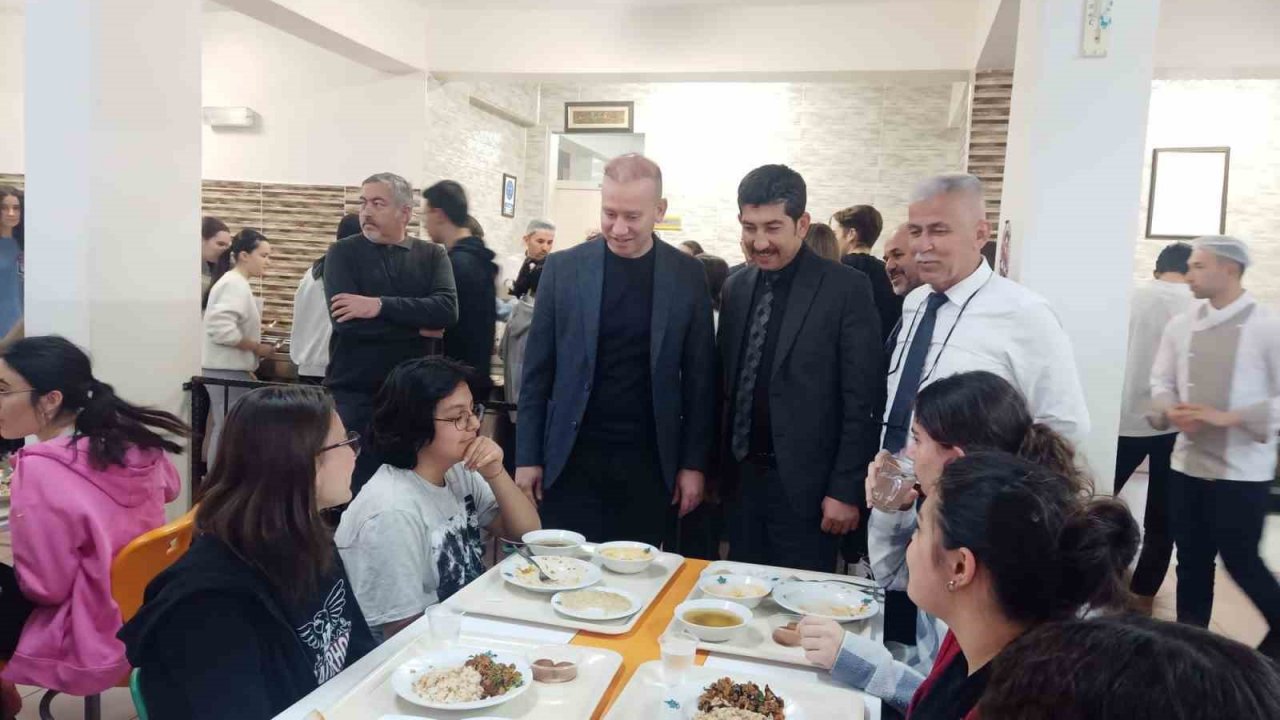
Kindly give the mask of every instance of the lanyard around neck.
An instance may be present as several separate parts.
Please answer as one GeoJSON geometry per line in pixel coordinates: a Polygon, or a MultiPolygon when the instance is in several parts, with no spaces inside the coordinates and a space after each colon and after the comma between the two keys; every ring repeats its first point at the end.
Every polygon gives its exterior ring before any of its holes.
{"type": "MultiPolygon", "coordinates": [[[[956,318],[946,335],[939,351],[928,371],[922,377],[920,382],[922,386],[931,376],[938,365],[944,352],[947,348],[950,340],[964,315],[969,305],[978,294],[989,285],[994,273],[984,280],[981,286],[970,295],[961,306],[956,318]]],[[[913,318],[906,337],[903,343],[904,351],[898,354],[893,367],[888,371],[888,376],[892,376],[899,371],[907,348],[912,341],[912,334],[916,328],[921,309],[927,304],[927,301],[918,305],[913,314],[913,318]]]]}

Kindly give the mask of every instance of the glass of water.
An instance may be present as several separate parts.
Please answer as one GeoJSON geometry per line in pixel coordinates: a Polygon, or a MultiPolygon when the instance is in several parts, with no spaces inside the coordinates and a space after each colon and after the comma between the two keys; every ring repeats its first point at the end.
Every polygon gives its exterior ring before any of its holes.
{"type": "Polygon", "coordinates": [[[873,507],[885,511],[899,511],[916,483],[913,461],[903,452],[887,458],[881,464],[872,490],[871,503],[873,507]]]}
{"type": "Polygon", "coordinates": [[[458,644],[464,614],[450,606],[438,604],[428,608],[426,612],[429,624],[429,629],[433,642],[447,648],[458,644]]]}
{"type": "Polygon", "coordinates": [[[683,630],[670,630],[662,635],[659,639],[662,667],[663,682],[669,686],[678,684],[687,670],[693,666],[698,642],[697,638],[687,631],[683,630]]]}

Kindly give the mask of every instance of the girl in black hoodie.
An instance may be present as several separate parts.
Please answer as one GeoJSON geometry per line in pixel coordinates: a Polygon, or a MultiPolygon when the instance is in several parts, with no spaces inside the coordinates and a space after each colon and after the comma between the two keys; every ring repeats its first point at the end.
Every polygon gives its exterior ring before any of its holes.
{"type": "Polygon", "coordinates": [[[308,387],[271,387],[251,391],[232,408],[196,517],[196,538],[186,554],[148,586],[143,607],[120,633],[132,665],[140,669],[141,690],[150,716],[169,719],[208,719],[269,720],[366,654],[375,645],[319,511],[350,501],[350,481],[358,448],[358,436],[345,430],[324,390],[308,387]]]}

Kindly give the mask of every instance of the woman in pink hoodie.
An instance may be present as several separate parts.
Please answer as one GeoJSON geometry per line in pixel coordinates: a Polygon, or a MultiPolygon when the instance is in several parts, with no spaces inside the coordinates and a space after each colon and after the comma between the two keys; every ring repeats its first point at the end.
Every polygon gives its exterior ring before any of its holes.
{"type": "Polygon", "coordinates": [[[174,415],[132,405],[118,398],[111,387],[93,377],[89,356],[62,337],[48,336],[22,339],[0,356],[0,436],[11,439],[34,435],[40,441],[17,452],[11,489],[10,525],[14,559],[12,570],[0,564],[0,574],[13,573],[30,610],[25,620],[15,611],[21,599],[9,597],[0,615],[0,638],[20,623],[21,633],[2,673],[4,680],[82,696],[105,691],[129,673],[123,644],[115,638],[123,621],[111,594],[110,571],[114,556],[133,539],[165,522],[164,505],[177,497],[179,474],[165,453],[181,453],[183,449],[174,439],[188,436],[189,428],[174,415]]]}

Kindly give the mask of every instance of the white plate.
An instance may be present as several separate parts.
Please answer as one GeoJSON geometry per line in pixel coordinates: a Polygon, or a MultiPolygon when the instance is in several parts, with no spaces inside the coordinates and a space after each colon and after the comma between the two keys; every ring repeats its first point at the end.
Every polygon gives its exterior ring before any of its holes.
{"type": "Polygon", "coordinates": [[[516,569],[530,566],[528,561],[519,556],[512,556],[500,565],[500,575],[508,583],[527,590],[542,593],[554,593],[585,588],[600,582],[603,573],[599,567],[589,562],[575,558],[556,556],[537,556],[539,566],[557,582],[563,578],[570,580],[561,585],[545,586],[539,583],[536,573],[529,578],[516,575],[516,569]]]}
{"type": "Polygon", "coordinates": [[[461,666],[478,651],[459,648],[432,652],[407,661],[396,669],[392,676],[392,688],[404,700],[423,707],[444,710],[469,710],[493,707],[509,701],[524,693],[533,683],[531,668],[524,658],[509,653],[491,652],[495,661],[504,664],[513,664],[521,674],[522,683],[500,696],[474,701],[448,704],[429,701],[414,689],[413,683],[420,675],[433,670],[443,670],[461,666]]]}
{"type": "Polygon", "coordinates": [[[833,582],[789,582],[774,588],[773,599],[780,606],[794,613],[834,620],[841,623],[864,620],[873,616],[879,611],[879,605],[870,595],[848,584],[833,582]],[[833,612],[840,607],[846,607],[852,610],[851,615],[833,612]]]}
{"type": "Polygon", "coordinates": [[[558,612],[567,616],[579,619],[593,621],[603,621],[620,619],[628,617],[639,611],[643,604],[636,595],[625,590],[601,587],[594,589],[601,592],[607,592],[622,597],[630,603],[630,607],[625,611],[609,613],[599,609],[578,610],[568,608],[563,606],[563,596],[572,591],[561,591],[552,596],[551,605],[558,612]]]}
{"type": "MultiPolygon", "coordinates": [[[[661,710],[664,718],[681,718],[692,720],[698,713],[698,699],[711,683],[684,683],[663,695],[661,710]]],[[[784,713],[786,720],[804,720],[805,716],[803,709],[793,699],[786,689],[771,681],[767,686],[784,701],[784,713]]]]}

